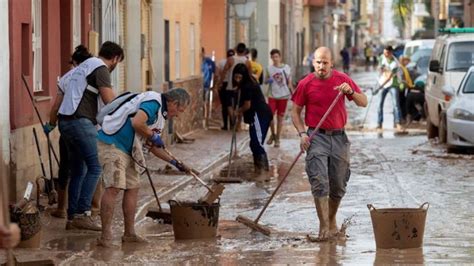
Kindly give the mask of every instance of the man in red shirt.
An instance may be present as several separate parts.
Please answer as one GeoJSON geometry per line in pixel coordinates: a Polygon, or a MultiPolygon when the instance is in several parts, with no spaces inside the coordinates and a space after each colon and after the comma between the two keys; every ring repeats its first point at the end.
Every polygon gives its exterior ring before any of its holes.
{"type": "Polygon", "coordinates": [[[340,202],[346,191],[346,186],[350,176],[350,143],[345,133],[344,128],[347,121],[347,114],[345,106],[345,98],[356,103],[356,105],[363,107],[367,106],[367,98],[360,89],[346,74],[333,70],[333,59],[330,49],[326,47],[319,47],[314,54],[313,65],[316,71],[308,75],[300,82],[292,98],[293,104],[292,119],[301,139],[300,148],[307,152],[306,161],[306,169],[315,203],[320,224],[319,229],[318,241],[324,241],[337,234],[338,230],[336,220],[336,215],[340,202]],[[344,93],[346,97],[341,97],[310,142],[309,136],[321,119],[332,102],[340,91],[344,93]],[[302,109],[306,107],[304,123],[301,117],[302,109]],[[304,129],[306,124],[308,130],[304,129]]]}

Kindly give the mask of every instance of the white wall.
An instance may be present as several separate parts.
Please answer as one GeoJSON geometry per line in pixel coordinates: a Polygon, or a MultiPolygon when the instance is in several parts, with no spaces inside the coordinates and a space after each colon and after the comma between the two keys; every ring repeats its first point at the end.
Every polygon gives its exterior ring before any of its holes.
{"type": "MultiPolygon", "coordinates": [[[[277,49],[281,49],[280,44],[281,43],[280,38],[280,0],[268,0],[268,21],[269,51],[272,49],[276,48],[277,49]]],[[[269,57],[268,64],[271,64],[271,60],[269,57]]]]}
{"type": "Polygon", "coordinates": [[[164,78],[164,30],[163,9],[163,5],[162,1],[154,1],[151,3],[152,9],[152,26],[151,26],[153,30],[151,38],[151,62],[152,66],[153,76],[152,82],[153,90],[157,91],[161,91],[161,86],[163,82],[164,78]]]}
{"type": "Polygon", "coordinates": [[[127,19],[126,20],[126,32],[125,53],[126,61],[125,59],[127,76],[126,83],[126,90],[128,91],[141,92],[143,88],[141,79],[142,75],[141,70],[141,1],[127,1],[126,4],[127,19]]]}
{"type": "Polygon", "coordinates": [[[1,163],[8,165],[10,161],[10,155],[9,142],[10,138],[9,101],[10,98],[9,93],[9,64],[10,60],[9,53],[9,48],[8,9],[8,0],[0,0],[0,48],[0,96],[0,137],[1,135],[0,144],[1,153],[0,155],[1,163]]]}

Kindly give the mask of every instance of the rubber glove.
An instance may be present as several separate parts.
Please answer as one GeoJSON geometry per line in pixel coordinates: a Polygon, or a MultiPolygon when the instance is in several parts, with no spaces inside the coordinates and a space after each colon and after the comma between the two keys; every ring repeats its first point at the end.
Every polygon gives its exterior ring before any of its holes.
{"type": "Polygon", "coordinates": [[[160,136],[157,132],[154,132],[152,136],[151,136],[149,140],[150,140],[151,143],[155,146],[159,148],[163,148],[165,146],[163,141],[160,136]]]}
{"type": "Polygon", "coordinates": [[[57,125],[53,125],[48,122],[43,125],[43,130],[45,134],[49,135],[49,133],[53,131],[56,126],[57,125]]]}

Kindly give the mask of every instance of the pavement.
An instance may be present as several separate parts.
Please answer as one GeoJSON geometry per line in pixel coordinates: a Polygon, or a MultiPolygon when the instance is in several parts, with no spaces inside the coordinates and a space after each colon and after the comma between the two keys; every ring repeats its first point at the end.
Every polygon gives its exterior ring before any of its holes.
{"type": "MultiPolygon", "coordinates": [[[[65,231],[65,219],[54,218],[48,214],[55,208],[49,207],[41,214],[42,226],[41,247],[37,249],[24,249],[18,248],[14,250],[15,257],[19,261],[27,262],[36,260],[51,259],[56,263],[68,264],[66,258],[77,256],[77,253],[85,252],[95,248],[95,241],[101,232],[95,232],[76,230],[65,231]]],[[[195,139],[193,143],[169,145],[168,150],[176,157],[199,172],[201,178],[208,183],[211,177],[209,173],[227,161],[230,149],[231,133],[230,131],[200,129],[185,135],[185,137],[195,139]]],[[[158,196],[162,204],[165,203],[186,186],[195,182],[192,176],[182,174],[161,160],[155,157],[151,153],[145,155],[158,196]]],[[[136,214],[137,230],[143,222],[152,220],[144,216],[149,207],[157,207],[147,176],[143,175],[141,181],[141,188],[139,194],[138,210],[136,214]]],[[[117,202],[114,216],[113,227],[117,239],[120,239],[123,228],[121,204],[117,202]]],[[[237,147],[239,152],[248,148],[249,137],[248,131],[237,132],[237,147]]],[[[4,263],[5,258],[4,253],[0,251],[0,265],[4,263]]],[[[117,199],[121,202],[122,194],[117,199]]],[[[202,193],[201,189],[197,194],[202,193]]]]}

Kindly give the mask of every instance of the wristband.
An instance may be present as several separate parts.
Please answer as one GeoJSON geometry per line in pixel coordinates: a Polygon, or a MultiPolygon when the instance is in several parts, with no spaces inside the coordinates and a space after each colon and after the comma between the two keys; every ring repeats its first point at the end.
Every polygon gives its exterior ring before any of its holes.
{"type": "Polygon", "coordinates": [[[352,96],[355,92],[352,88],[351,93],[346,94],[349,96],[352,96]]]}

